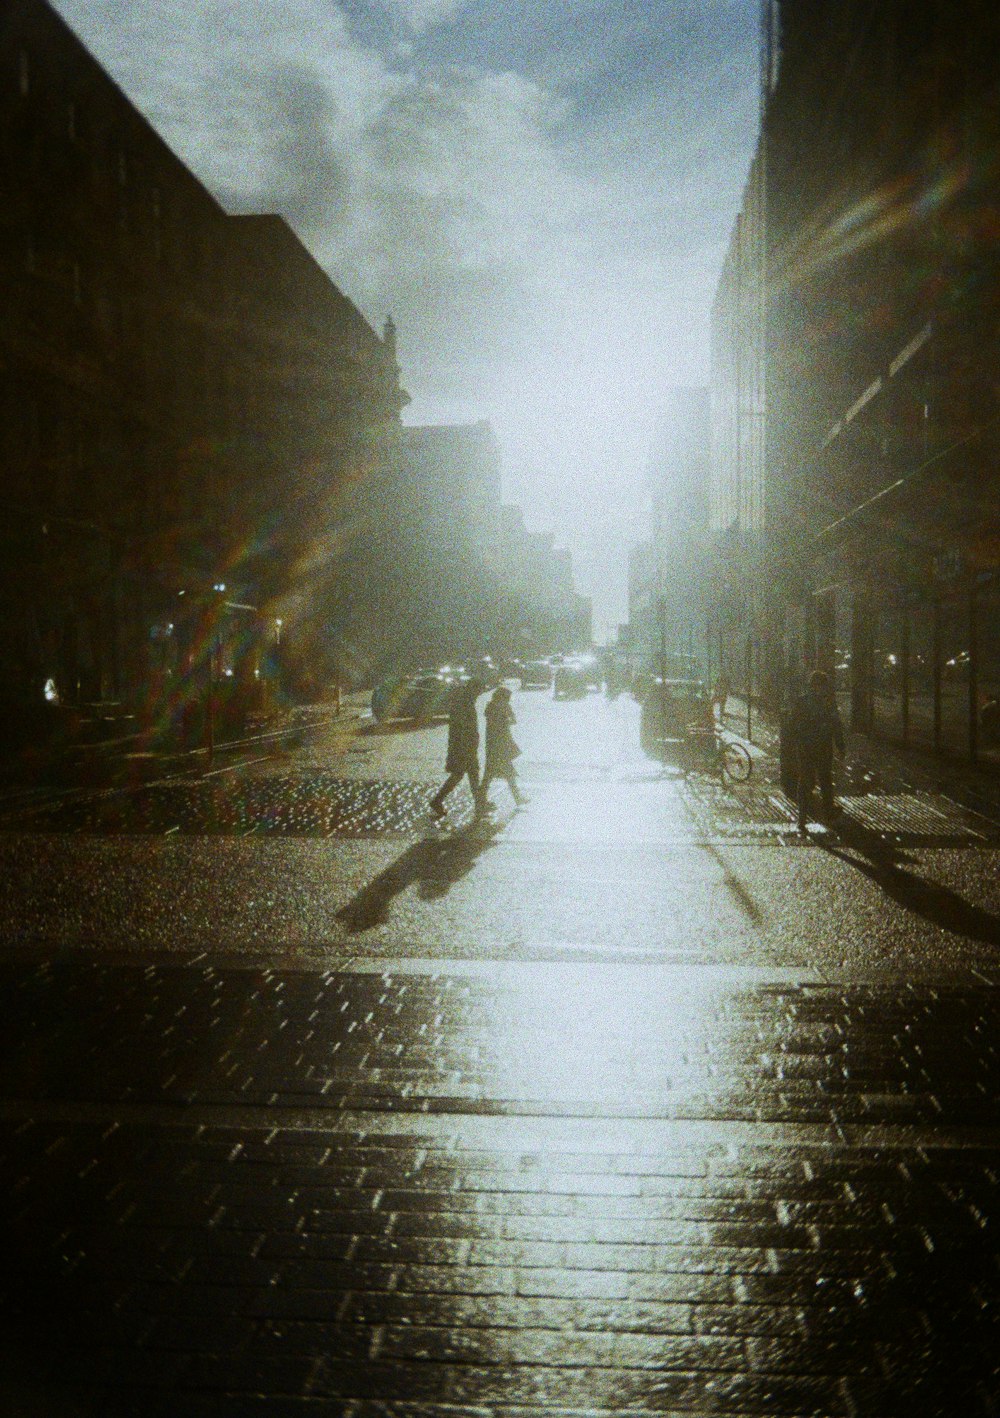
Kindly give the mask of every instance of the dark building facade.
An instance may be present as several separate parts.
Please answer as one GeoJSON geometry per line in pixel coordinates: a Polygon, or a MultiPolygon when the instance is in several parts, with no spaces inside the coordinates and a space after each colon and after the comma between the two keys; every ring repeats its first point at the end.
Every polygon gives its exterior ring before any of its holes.
{"type": "Polygon", "coordinates": [[[309,624],[309,587],[336,571],[322,545],[335,518],[337,489],[369,467],[403,403],[393,340],[378,337],[277,216],[230,217],[170,150],[44,0],[7,0],[0,15],[0,283],[6,315],[0,335],[0,421],[6,492],[0,509],[0,669],[6,694],[35,696],[47,682],[65,699],[148,698],[158,680],[181,674],[226,604],[252,606],[258,619],[309,624]]]}
{"type": "Polygon", "coordinates": [[[759,651],[759,678],[776,704],[812,664],[832,671],[854,727],[943,751],[979,756],[991,750],[982,709],[1000,690],[1000,471],[998,362],[1000,186],[1000,21],[995,6],[825,0],[783,0],[766,7],[761,138],[721,278],[714,311],[712,521],[720,565],[735,588],[743,635],[759,651]]]}

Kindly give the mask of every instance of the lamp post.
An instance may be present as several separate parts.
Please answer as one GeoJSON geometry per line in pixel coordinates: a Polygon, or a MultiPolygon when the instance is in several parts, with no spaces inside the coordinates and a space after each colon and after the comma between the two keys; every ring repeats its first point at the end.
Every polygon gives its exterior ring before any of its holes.
{"type": "Polygon", "coordinates": [[[208,769],[212,768],[214,761],[215,735],[215,685],[217,677],[217,670],[221,670],[221,642],[219,634],[219,618],[226,589],[225,582],[214,583],[207,610],[210,622],[207,628],[207,653],[205,657],[206,686],[205,691],[205,745],[208,769]]]}
{"type": "Polygon", "coordinates": [[[663,553],[663,516],[662,493],[658,492],[656,496],[654,525],[655,547],[655,568],[659,654],[659,664],[661,687],[661,697],[665,692],[662,687],[667,680],[666,615],[666,598],[664,580],[663,553]]]}

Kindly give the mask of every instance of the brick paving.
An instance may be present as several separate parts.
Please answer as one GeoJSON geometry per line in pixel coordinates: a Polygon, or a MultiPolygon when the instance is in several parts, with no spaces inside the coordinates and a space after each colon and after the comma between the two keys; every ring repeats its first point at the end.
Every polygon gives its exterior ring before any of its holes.
{"type": "MultiPolygon", "coordinates": [[[[347,779],[331,773],[296,775],[273,773],[263,778],[221,777],[211,779],[166,781],[130,790],[86,794],[21,810],[9,825],[19,830],[100,833],[160,834],[171,833],[242,835],[295,835],[329,837],[406,837],[426,823],[433,786],[422,782],[347,779]]],[[[471,817],[471,804],[466,803],[457,820],[467,822],[471,817]]]]}
{"type": "MultiPolygon", "coordinates": [[[[206,1418],[331,1414],[354,1418],[597,1418],[604,1414],[833,1415],[987,1415],[1000,1413],[1000,1126],[1000,997],[985,949],[959,973],[945,952],[912,983],[877,968],[866,982],[827,983],[804,967],[563,964],[493,960],[386,959],[331,968],[241,968],[231,957],[85,954],[25,947],[0,961],[0,1173],[5,1267],[0,1272],[0,1414],[206,1418]]],[[[335,765],[326,741],[227,775],[8,803],[5,826],[53,853],[57,834],[342,838],[348,854],[423,833],[440,757],[412,735],[356,735],[335,765]]],[[[845,799],[846,841],[889,900],[918,893],[923,912],[993,949],[996,919],[900,865],[903,848],[959,847],[989,871],[997,825],[915,783],[885,782],[845,799]]],[[[797,845],[789,808],[764,761],[749,785],[731,790],[704,776],[657,785],[656,842],[797,845]]],[[[502,826],[511,841],[556,841],[546,802],[559,801],[571,837],[575,784],[609,781],[604,759],[588,766],[560,757],[534,766],[534,812],[502,826]]],[[[414,872],[441,874],[440,843],[427,836],[376,876],[351,904],[365,919],[414,872]]],[[[470,805],[456,792],[452,826],[467,826],[470,805]]],[[[643,764],[617,769],[643,791],[643,764]]]]}
{"type": "MultiPolygon", "coordinates": [[[[155,835],[297,836],[327,838],[408,838],[430,826],[428,806],[435,785],[424,781],[346,778],[333,773],[282,774],[273,772],[265,776],[166,781],[126,790],[91,792],[9,808],[4,825],[17,831],[155,835]]],[[[673,797],[674,836],[751,841],[794,831],[796,811],[782,792],[763,777],[734,789],[706,775],[697,775],[658,786],[658,797],[673,797]]],[[[928,791],[849,793],[839,798],[845,825],[910,846],[962,846],[1000,842],[1000,823],[928,791]]],[[[472,803],[464,790],[450,803],[449,826],[465,829],[472,821],[472,803]]]]}
{"type": "Polygon", "coordinates": [[[5,1319],[1,1393],[11,1413],[231,1415],[340,1414],[356,1418],[554,1414],[990,1414],[998,1412],[1000,1137],[996,1124],[1000,991],[990,988],[752,984],[739,972],[694,982],[685,971],[625,971],[611,994],[585,969],[307,971],[241,969],[207,959],[148,964],[25,954],[0,965],[5,1017],[0,1079],[5,1272],[0,1287],[5,1319]]]}

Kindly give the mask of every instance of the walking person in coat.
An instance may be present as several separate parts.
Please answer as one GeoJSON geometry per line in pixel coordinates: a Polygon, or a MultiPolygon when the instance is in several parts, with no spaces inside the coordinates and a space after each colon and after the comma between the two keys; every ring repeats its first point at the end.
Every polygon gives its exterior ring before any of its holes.
{"type": "Polygon", "coordinates": [[[799,831],[805,833],[810,801],[814,787],[819,786],[825,819],[829,823],[835,812],[832,782],[833,758],[834,749],[843,756],[845,745],[843,726],[833,698],[829,676],[824,671],[815,671],[810,676],[808,689],[797,701],[792,714],[792,730],[796,753],[798,776],[797,802],[799,831]]]}
{"type": "Polygon", "coordinates": [[[485,761],[480,800],[481,809],[491,807],[487,800],[489,784],[494,777],[502,778],[507,782],[515,802],[519,806],[527,801],[521,793],[517,781],[514,762],[520,751],[512,736],[511,727],[516,721],[511,702],[511,690],[502,684],[496,688],[485,709],[486,734],[485,739],[485,761]]]}
{"type": "Polygon", "coordinates": [[[450,710],[446,762],[447,779],[431,800],[430,809],[435,818],[442,818],[446,811],[444,800],[460,782],[463,776],[467,776],[472,794],[478,810],[480,800],[479,735],[476,700],[487,688],[479,679],[472,678],[457,687],[453,694],[450,710]]]}

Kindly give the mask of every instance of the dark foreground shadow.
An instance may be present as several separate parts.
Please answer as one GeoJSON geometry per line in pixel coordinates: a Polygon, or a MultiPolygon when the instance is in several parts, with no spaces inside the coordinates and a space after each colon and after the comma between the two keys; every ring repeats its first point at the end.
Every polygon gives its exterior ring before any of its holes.
{"type": "Polygon", "coordinates": [[[359,933],[384,923],[388,916],[393,900],[408,887],[415,884],[420,899],[432,900],[446,895],[453,885],[468,874],[481,854],[492,846],[499,830],[497,824],[478,822],[445,838],[427,836],[406,850],[399,858],[370,882],[337,912],[337,917],[351,933],[359,933]]]}
{"type": "Polygon", "coordinates": [[[876,883],[884,893],[903,907],[945,930],[985,943],[1000,945],[1000,916],[974,904],[950,888],[922,877],[903,864],[913,860],[899,848],[872,831],[849,819],[841,819],[838,825],[840,842],[816,839],[823,850],[845,862],[876,883]]]}

